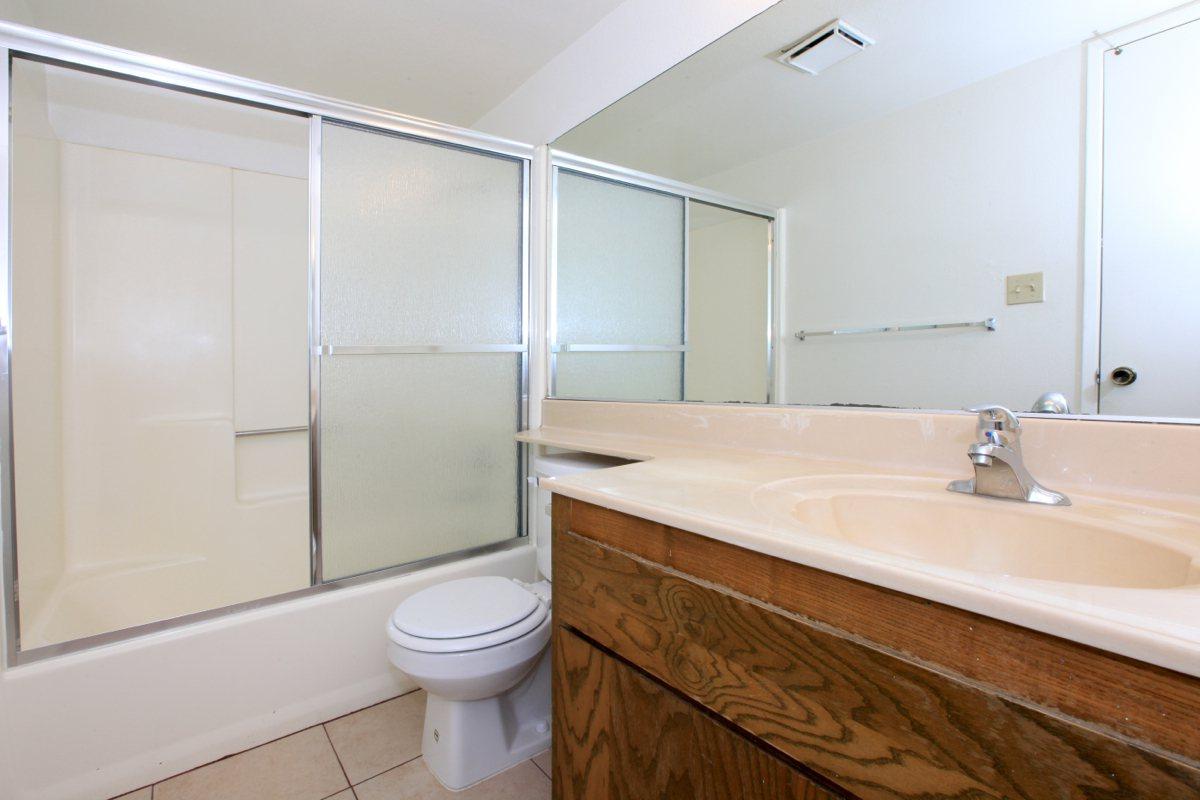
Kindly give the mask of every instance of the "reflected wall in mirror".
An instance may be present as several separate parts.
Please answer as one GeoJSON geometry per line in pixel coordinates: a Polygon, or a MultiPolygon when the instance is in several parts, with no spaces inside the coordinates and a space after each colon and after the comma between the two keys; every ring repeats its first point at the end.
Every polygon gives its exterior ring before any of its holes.
{"type": "MultiPolygon", "coordinates": [[[[939,409],[998,401],[1020,411],[1064,409],[1039,399],[1059,392],[1073,413],[1200,419],[1200,359],[1192,345],[1200,331],[1193,305],[1200,287],[1200,115],[1194,102],[1200,76],[1200,3],[1176,8],[1171,0],[1128,0],[988,3],[933,0],[901,5],[878,0],[824,4],[784,0],[558,139],[555,150],[681,185],[781,211],[775,402],[939,409]],[[780,62],[779,57],[802,50],[801,60],[822,61],[804,42],[825,29],[841,16],[869,45],[811,74],[780,62]]],[[[685,385],[632,393],[641,399],[762,400],[740,392],[745,376],[718,368],[693,392],[685,385]]],[[[590,261],[571,268],[605,274],[604,259],[638,245],[634,236],[596,236],[590,261]]],[[[570,396],[627,396],[613,389],[628,373],[614,366],[601,387],[578,385],[570,396]]],[[[664,287],[662,295],[634,291],[640,320],[675,303],[664,287]]],[[[688,346],[698,346],[706,330],[688,322],[688,346]]],[[[578,296],[572,301],[598,315],[609,310],[578,296]]],[[[727,283],[711,297],[742,302],[727,283]]],[[[696,271],[698,230],[692,228],[689,260],[696,271]]],[[[710,307],[707,318],[729,320],[710,307]]]]}

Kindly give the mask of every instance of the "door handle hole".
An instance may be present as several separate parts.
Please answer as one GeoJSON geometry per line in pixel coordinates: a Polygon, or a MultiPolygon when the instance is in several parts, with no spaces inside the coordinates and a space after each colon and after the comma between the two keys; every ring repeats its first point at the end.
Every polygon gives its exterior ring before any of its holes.
{"type": "Polygon", "coordinates": [[[1110,375],[1111,379],[1116,386],[1127,386],[1133,383],[1137,380],[1137,373],[1132,367],[1122,366],[1113,369],[1110,375]]]}

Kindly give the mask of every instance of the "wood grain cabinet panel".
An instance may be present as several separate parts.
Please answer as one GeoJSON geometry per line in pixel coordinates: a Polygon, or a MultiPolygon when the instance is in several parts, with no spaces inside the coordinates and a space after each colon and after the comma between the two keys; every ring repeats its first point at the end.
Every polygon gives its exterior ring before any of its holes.
{"type": "Polygon", "coordinates": [[[787,800],[837,800],[838,796],[816,786],[795,768],[722,725],[689,702],[565,629],[556,632],[553,647],[555,676],[554,703],[559,712],[554,731],[554,781],[557,800],[638,800],[654,798],[686,800],[787,800]]]}
{"type": "Polygon", "coordinates": [[[738,547],[720,541],[564,497],[556,497],[555,519],[580,535],[803,616],[971,680],[986,684],[1017,698],[1108,729],[1200,763],[1200,679],[977,614],[738,547]]]}
{"type": "MultiPolygon", "coordinates": [[[[621,739],[642,728],[670,729],[660,711],[646,712],[637,723],[604,710],[611,702],[599,687],[648,708],[654,692],[699,706],[742,734],[735,737],[741,748],[758,748],[782,765],[795,765],[848,795],[866,798],[1155,798],[1200,798],[1200,768],[1189,758],[1113,732],[1113,727],[1080,720],[822,622],[762,601],[724,585],[738,582],[738,563],[726,562],[719,583],[689,575],[605,542],[605,530],[592,525],[585,536],[572,531],[575,508],[592,515],[595,507],[556,498],[554,554],[555,598],[555,772],[557,797],[669,797],[670,779],[647,769],[612,768],[612,751],[633,748],[621,739]],[[611,675],[627,673],[640,677],[640,694],[611,675]],[[589,659],[605,658],[620,666],[591,666],[589,659]],[[601,766],[586,766],[586,753],[597,753],[601,766]],[[602,654],[607,650],[638,669],[602,654]]],[[[645,522],[639,538],[633,534],[638,521],[625,518],[627,528],[614,538],[633,549],[652,547],[664,527],[645,522]]],[[[660,560],[683,560],[681,539],[660,560]]],[[[697,797],[758,797],[731,791],[697,797]]],[[[663,734],[664,752],[674,752],[666,742],[684,733],[663,734]]],[[[748,564],[761,555],[745,552],[748,564]]],[[[875,613],[890,613],[885,601],[875,613]]],[[[671,718],[685,726],[686,715],[671,718]]]]}

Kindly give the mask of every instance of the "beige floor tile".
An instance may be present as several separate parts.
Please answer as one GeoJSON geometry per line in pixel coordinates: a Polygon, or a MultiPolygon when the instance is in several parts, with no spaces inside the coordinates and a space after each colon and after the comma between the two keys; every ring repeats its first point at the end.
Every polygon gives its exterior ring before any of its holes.
{"type": "Polygon", "coordinates": [[[300,800],[323,800],[347,786],[346,779],[323,729],[317,726],[169,779],[156,785],[153,793],[155,800],[300,800]]]}
{"type": "Polygon", "coordinates": [[[355,800],[355,796],[352,789],[346,789],[327,799],[330,800],[355,800]]]}
{"type": "Polygon", "coordinates": [[[549,749],[531,758],[533,762],[547,777],[551,777],[551,753],[549,749]]]}
{"type": "Polygon", "coordinates": [[[462,792],[452,792],[444,788],[428,770],[422,760],[415,760],[354,787],[358,800],[475,800],[548,800],[551,796],[551,781],[528,760],[462,792]]]}
{"type": "Polygon", "coordinates": [[[417,691],[362,710],[325,724],[330,739],[351,783],[356,784],[415,758],[420,755],[426,695],[424,691],[417,691]]]}
{"type": "Polygon", "coordinates": [[[114,800],[151,800],[152,796],[151,787],[147,786],[129,793],[128,793],[112,799],[114,800]]]}

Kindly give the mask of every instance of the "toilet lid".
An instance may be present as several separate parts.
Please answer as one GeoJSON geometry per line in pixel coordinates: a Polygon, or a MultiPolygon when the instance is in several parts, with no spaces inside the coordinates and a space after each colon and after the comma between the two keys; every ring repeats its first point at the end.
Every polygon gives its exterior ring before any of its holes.
{"type": "Polygon", "coordinates": [[[479,636],[513,626],[530,616],[540,605],[537,596],[510,579],[497,576],[486,576],[452,580],[421,590],[400,603],[392,617],[392,624],[401,632],[424,639],[450,639],[479,636]]]}
{"type": "Polygon", "coordinates": [[[396,645],[414,651],[435,654],[459,654],[496,647],[514,642],[526,636],[537,636],[540,631],[548,638],[548,627],[550,623],[549,611],[544,603],[539,603],[535,611],[514,625],[476,636],[437,639],[414,636],[402,631],[390,622],[387,627],[389,639],[396,645]]]}

